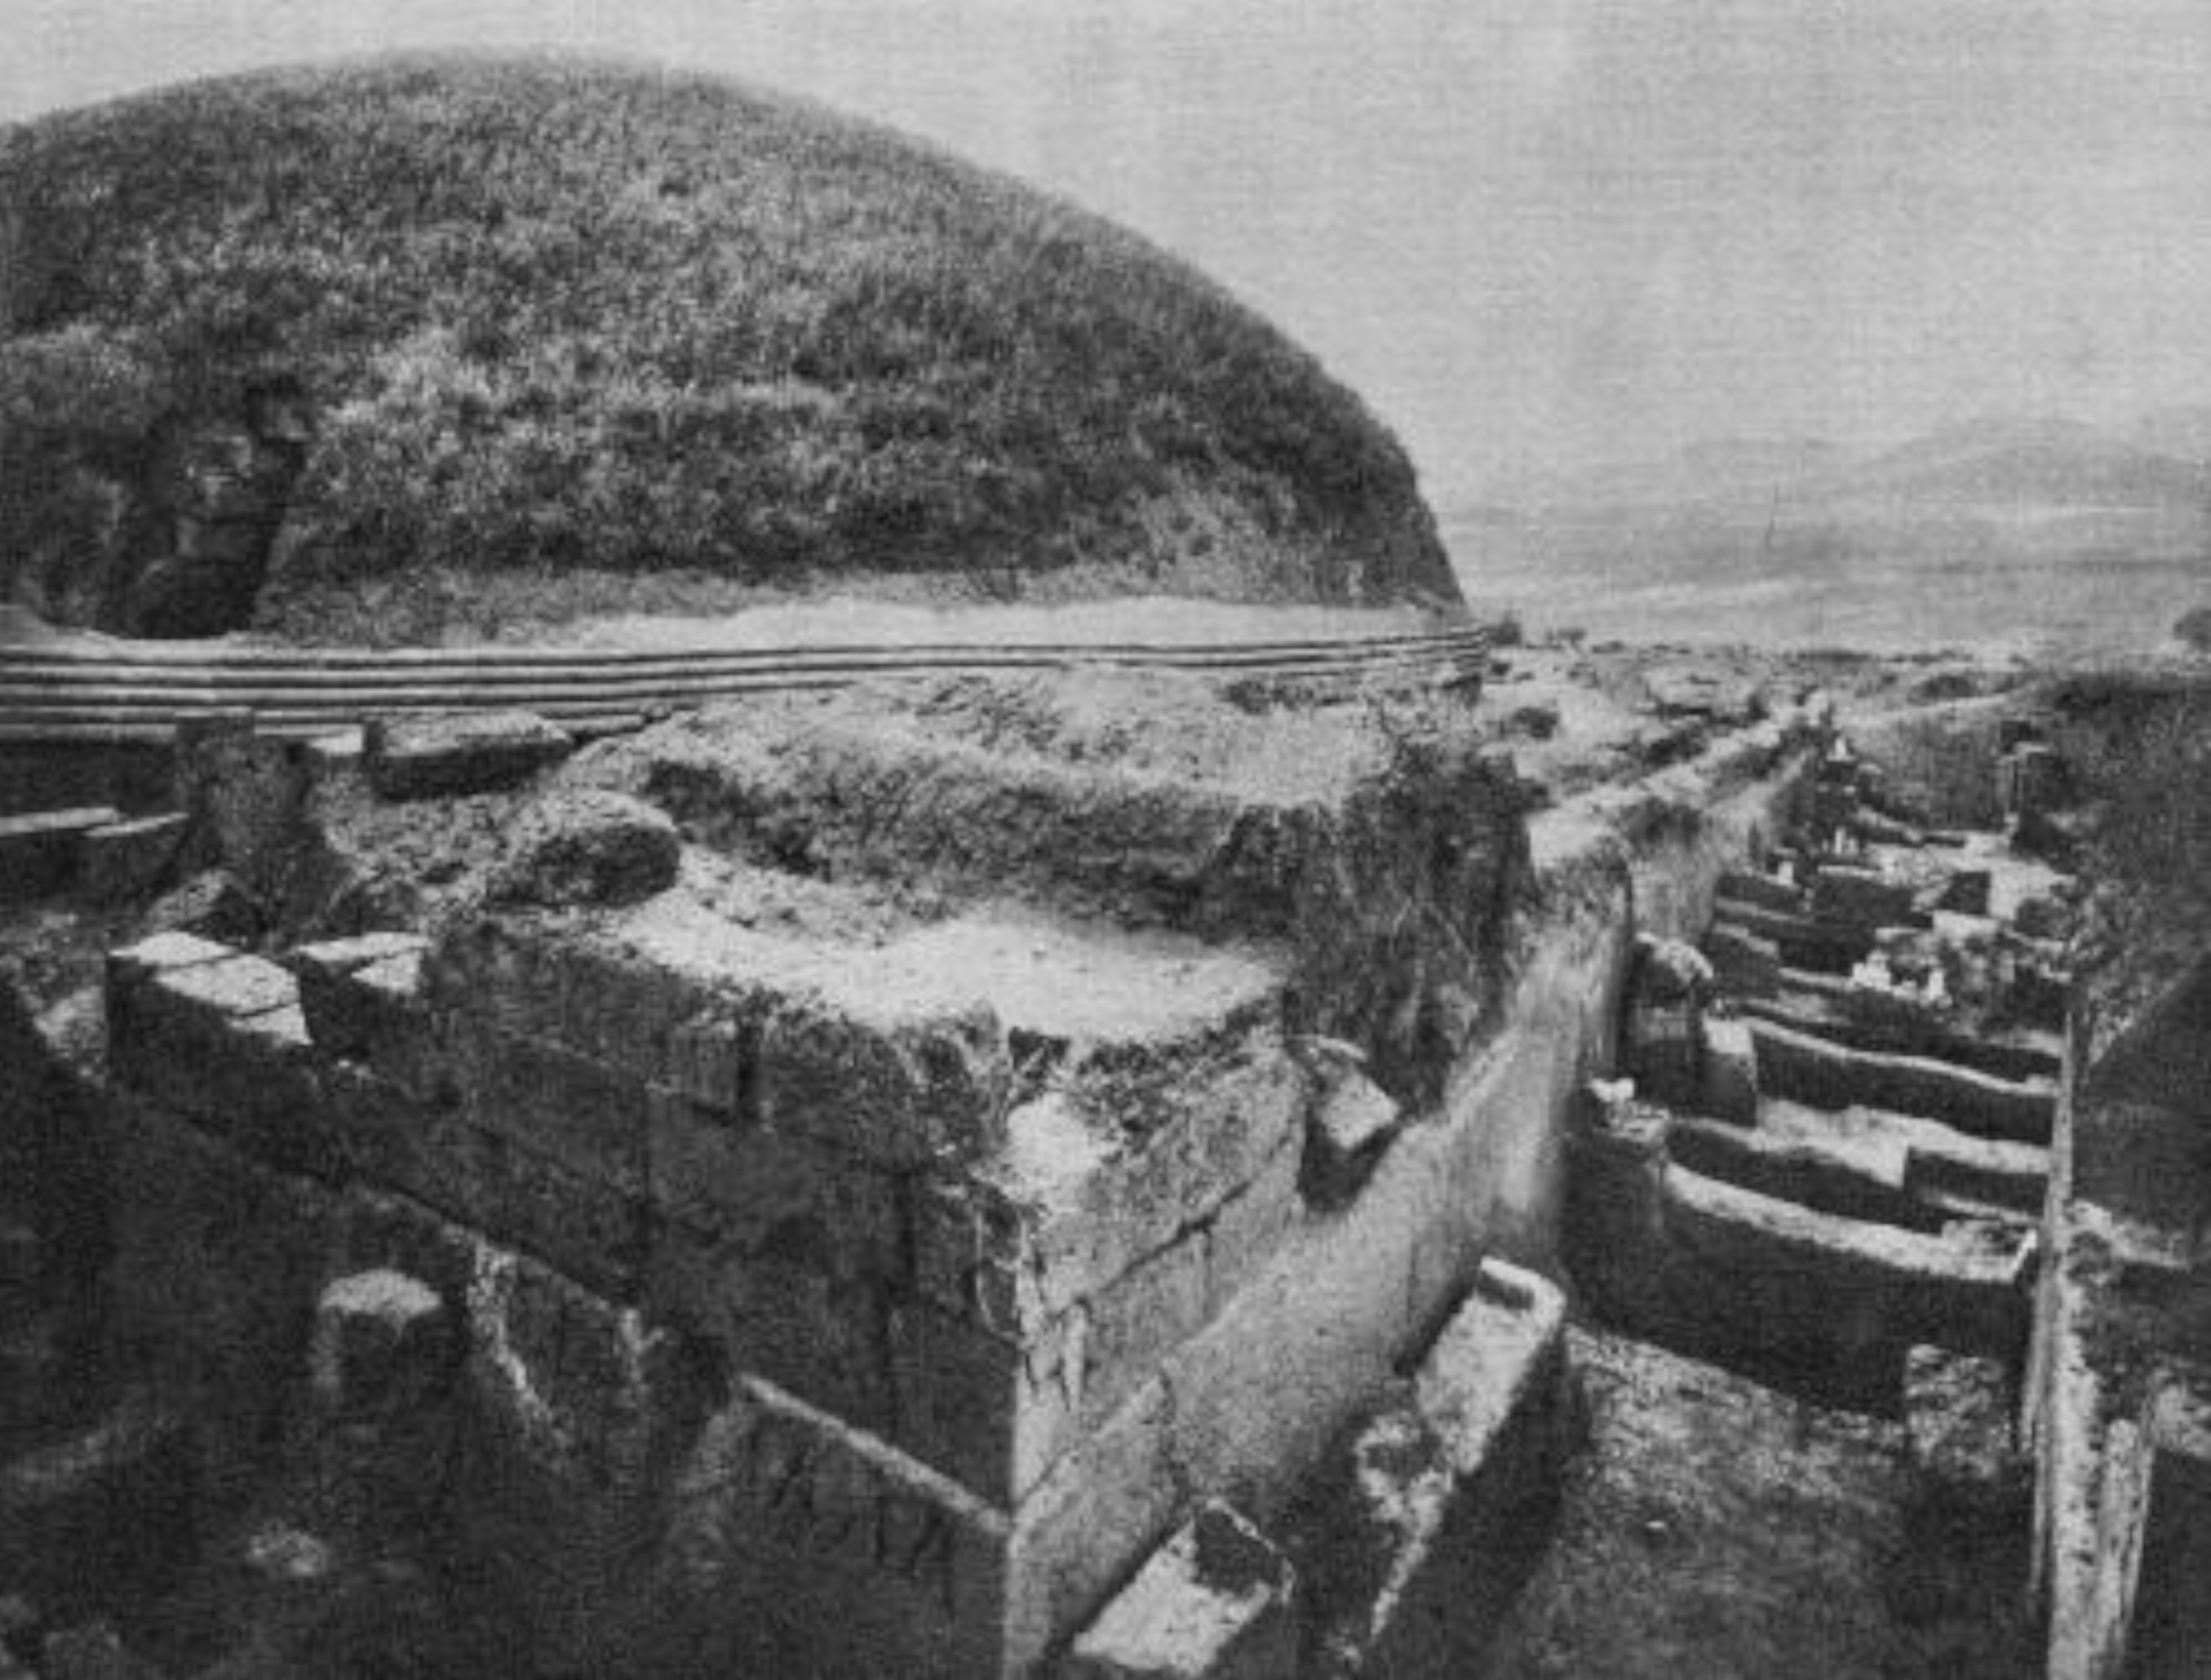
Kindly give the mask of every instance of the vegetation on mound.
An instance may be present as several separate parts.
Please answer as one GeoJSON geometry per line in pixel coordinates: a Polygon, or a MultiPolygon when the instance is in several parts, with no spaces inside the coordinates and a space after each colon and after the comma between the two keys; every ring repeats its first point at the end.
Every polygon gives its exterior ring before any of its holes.
{"type": "Polygon", "coordinates": [[[0,587],[76,620],[158,617],[157,571],[273,561],[262,621],[306,630],[334,602],[375,589],[388,633],[433,631],[456,611],[450,589],[410,594],[411,575],[533,577],[555,598],[561,574],[688,573],[778,591],[855,575],[954,571],[1012,595],[1057,571],[1290,600],[1455,599],[1457,588],[1405,457],[1357,400],[1274,329],[1183,265],[1124,231],[892,136],[712,79],[558,61],[403,61],[204,82],[0,133],[0,587]]]}

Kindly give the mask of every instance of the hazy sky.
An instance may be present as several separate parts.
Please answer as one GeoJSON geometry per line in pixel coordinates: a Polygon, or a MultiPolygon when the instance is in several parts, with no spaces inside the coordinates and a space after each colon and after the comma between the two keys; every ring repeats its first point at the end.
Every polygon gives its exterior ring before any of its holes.
{"type": "Polygon", "coordinates": [[[2107,420],[2157,404],[2211,401],[2211,0],[2035,3],[2035,0],[0,0],[0,120],[215,69],[401,45],[540,42],[623,50],[810,93],[1063,191],[1184,253],[1287,326],[1400,431],[1442,500],[1524,466],[1650,454],[1697,437],[1790,433],[1881,438],[1985,410],[2062,411],[2107,420]]]}

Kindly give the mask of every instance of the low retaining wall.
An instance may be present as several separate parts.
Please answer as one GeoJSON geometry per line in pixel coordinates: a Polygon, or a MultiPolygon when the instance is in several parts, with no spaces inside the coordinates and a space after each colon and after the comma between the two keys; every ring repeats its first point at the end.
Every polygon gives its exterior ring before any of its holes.
{"type": "Polygon", "coordinates": [[[1976,1247],[1944,1236],[1808,1207],[1690,1169],[1670,1158],[1671,1121],[1657,1112],[1632,1110],[1608,1121],[1594,1118],[1576,1135],[1574,1195],[1567,1223],[1573,1274],[1606,1319],[1662,1344],[1770,1372],[1820,1395],[1893,1412],[1907,1349],[1922,1341],[2017,1360],[2025,1350],[2030,1311],[2016,1254],[1976,1247]]]}

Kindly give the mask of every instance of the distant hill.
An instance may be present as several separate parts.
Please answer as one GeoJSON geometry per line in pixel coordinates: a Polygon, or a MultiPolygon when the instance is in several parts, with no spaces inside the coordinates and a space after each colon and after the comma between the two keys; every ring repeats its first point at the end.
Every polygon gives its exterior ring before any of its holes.
{"type": "Polygon", "coordinates": [[[2196,506],[2205,496],[2208,478],[2202,465],[2151,451],[2113,434],[2065,420],[1996,418],[1943,428],[1841,472],[1808,481],[1800,487],[1808,499],[1826,501],[1887,501],[1960,509],[2040,508],[2086,511],[2117,509],[2157,510],[2196,506]]]}
{"type": "Polygon", "coordinates": [[[1739,520],[1777,511],[1786,519],[1995,516],[2008,513],[2088,516],[2111,512],[2197,513],[2211,497],[2211,409],[2166,411],[2124,436],[2063,419],[1993,416],[1947,426],[1881,451],[1852,450],[1814,440],[1730,440],[1697,444],[1665,457],[1542,477],[1510,487],[1510,498],[1523,510],[1642,520],[1674,511],[1739,520]]]}
{"type": "Polygon", "coordinates": [[[1275,329],[1185,266],[1122,229],[886,132],[714,79],[586,63],[403,60],[206,82],[0,130],[0,593],[68,620],[181,634],[252,622],[302,634],[414,638],[609,610],[855,586],[925,596],[1180,592],[1311,601],[1457,601],[1457,585],[1405,455],[1358,400],[1275,329]]]}
{"type": "Polygon", "coordinates": [[[1672,454],[1639,462],[1608,463],[1570,471],[1537,474],[1499,490],[1492,501],[1508,500],[1524,509],[1650,508],[1733,502],[1771,494],[1777,486],[1798,484],[1843,465],[1851,457],[1841,446],[1819,439],[1724,439],[1696,444],[1672,454]]]}

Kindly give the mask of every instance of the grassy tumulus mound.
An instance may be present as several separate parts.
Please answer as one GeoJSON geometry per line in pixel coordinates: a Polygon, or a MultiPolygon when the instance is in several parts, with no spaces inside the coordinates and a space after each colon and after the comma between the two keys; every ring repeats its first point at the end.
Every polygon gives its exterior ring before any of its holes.
{"type": "Polygon", "coordinates": [[[839,586],[943,599],[1100,595],[1137,589],[1292,601],[1456,601],[1452,577],[1404,456],[1355,398],[1273,329],[1182,264],[1121,229],[888,134],[718,80],[573,61],[439,59],[260,74],[185,86],[0,131],[0,590],[64,619],[164,634],[246,623],[292,634],[391,640],[490,630],[628,607],[707,607],[839,586]]]}

